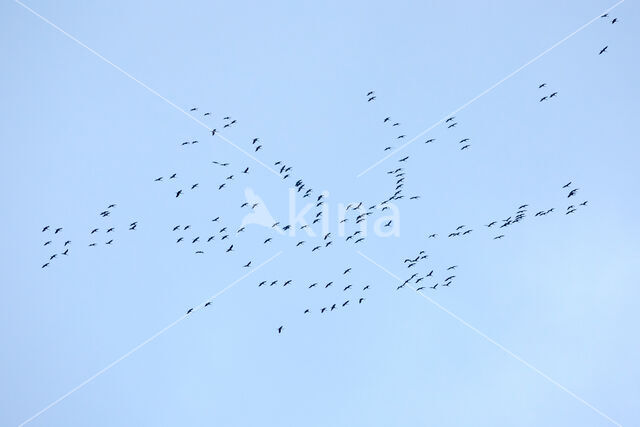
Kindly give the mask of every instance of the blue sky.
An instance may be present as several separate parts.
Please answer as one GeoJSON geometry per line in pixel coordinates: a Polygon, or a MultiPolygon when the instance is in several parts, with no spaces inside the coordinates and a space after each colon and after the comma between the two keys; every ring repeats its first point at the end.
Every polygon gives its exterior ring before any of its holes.
{"type": "Polygon", "coordinates": [[[280,179],[14,2],[0,4],[2,67],[0,71],[3,154],[0,159],[3,188],[0,314],[0,425],[17,425],[194,307],[247,273],[246,261],[255,266],[282,252],[278,257],[132,355],[31,422],[33,426],[193,425],[260,426],[377,426],[614,425],[606,419],[415,292],[397,288],[397,281],[357,253],[357,249],[400,278],[409,277],[403,260],[423,250],[430,255],[420,272],[457,265],[455,284],[426,295],[622,425],[638,425],[640,395],[638,286],[640,247],[637,150],[633,128],[638,112],[638,4],[627,0],[610,14],[621,21],[599,20],[461,112],[453,131],[440,126],[361,178],[356,175],[381,158],[398,133],[381,121],[390,115],[410,139],[613,4],[600,1],[522,2],[189,2],[31,2],[27,5],[185,110],[198,106],[197,117],[221,131],[224,115],[238,120],[223,136],[252,154],[251,140],[258,136],[264,149],[256,154],[266,164],[284,160],[315,194],[326,191],[330,219],[335,220],[338,204],[362,201],[371,206],[391,194],[395,185],[387,173],[407,154],[404,200],[398,201],[398,237],[369,236],[359,247],[336,236],[332,247],[311,254],[311,241],[296,249],[300,237],[281,236],[255,224],[235,236],[244,214],[245,189],[251,188],[283,224],[288,218],[290,180],[280,179]],[[218,232],[210,220],[219,215],[232,232],[235,250],[228,255],[218,240],[200,256],[190,242],[178,246],[174,225],[193,225],[184,238],[218,232]],[[497,242],[483,224],[512,215],[521,204],[530,204],[529,216],[497,242]],[[564,215],[568,201],[562,186],[569,181],[580,188],[577,202],[590,201],[573,215],[564,215]],[[91,229],[114,227],[114,244],[88,247],[91,229]],[[39,268],[66,238],[72,241],[69,256],[39,268]],[[446,234],[462,223],[475,230],[466,239],[446,239],[446,234]],[[351,305],[324,316],[319,308],[348,298],[351,305]],[[257,287],[261,280],[293,280],[292,286],[257,287]],[[540,82],[559,95],[540,104],[540,82]],[[309,283],[334,281],[336,289],[306,289],[309,283]],[[552,206],[557,214],[535,219],[532,213],[552,206]],[[460,153],[457,140],[471,137],[471,149],[460,153]],[[107,220],[97,215],[113,202],[118,205],[107,220]],[[60,236],[40,232],[44,225],[63,228],[60,236]],[[216,188],[231,172],[236,177],[223,191],[216,188]],[[365,93],[376,90],[376,102],[367,103],[365,93]],[[228,160],[232,172],[211,163],[228,160]]]}

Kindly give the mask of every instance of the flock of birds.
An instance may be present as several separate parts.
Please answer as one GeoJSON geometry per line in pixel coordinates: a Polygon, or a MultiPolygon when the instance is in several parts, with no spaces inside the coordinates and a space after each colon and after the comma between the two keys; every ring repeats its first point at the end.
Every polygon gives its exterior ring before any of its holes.
{"type": "MultiPolygon", "coordinates": [[[[288,224],[275,220],[272,225],[261,233],[255,228],[250,234],[254,244],[271,245],[276,238],[288,242],[295,248],[313,253],[332,249],[339,242],[343,245],[359,245],[367,240],[365,225],[372,215],[384,215],[392,203],[398,203],[405,198],[404,190],[410,155],[397,159],[397,165],[386,172],[392,179],[392,190],[376,202],[367,204],[363,201],[347,205],[344,218],[338,220],[341,227],[352,224],[355,228],[346,233],[318,232],[318,228],[326,214],[325,193],[316,193],[301,176],[297,178],[293,166],[280,159],[272,163],[282,180],[291,184],[300,198],[311,200],[314,208],[311,224],[288,224]],[[285,235],[294,236],[301,230],[307,231],[304,239],[286,239],[285,235]]],[[[167,231],[178,245],[186,245],[197,255],[201,256],[219,246],[222,253],[233,253],[241,245],[236,236],[247,231],[247,224],[236,228],[216,216],[205,225],[175,224],[167,231]]],[[[366,292],[372,285],[365,283],[356,285],[349,279],[352,268],[343,269],[340,279],[300,284],[311,292],[319,289],[332,290],[335,303],[305,306],[299,310],[306,316],[315,313],[322,315],[362,304],[366,301],[366,292]]],[[[424,249],[402,261],[410,274],[396,289],[410,288],[420,293],[428,289],[448,288],[453,285],[458,265],[442,267],[425,266],[429,256],[424,249]]],[[[459,225],[440,233],[431,231],[424,234],[426,241],[445,236],[449,239],[465,238],[478,233],[480,228],[490,233],[493,240],[505,239],[507,229],[529,218],[529,204],[521,204],[510,213],[477,226],[459,225]]],[[[111,203],[99,213],[101,223],[87,230],[88,240],[87,246],[113,245],[117,232],[122,228],[130,232],[136,230],[139,220],[127,221],[125,228],[110,222],[111,215],[117,204],[111,203]]],[[[41,269],[50,267],[54,261],[69,255],[72,242],[63,236],[63,227],[46,225],[41,232],[47,234],[43,246],[51,250],[41,269]]],[[[211,165],[224,171],[211,189],[230,190],[239,182],[250,175],[250,167],[246,165],[237,166],[226,160],[214,159],[211,165]]],[[[156,185],[169,185],[169,197],[181,200],[203,189],[199,182],[185,182],[174,171],[152,178],[156,185]]],[[[569,182],[562,187],[569,201],[564,213],[570,215],[587,206],[588,201],[571,204],[580,189],[569,182]]],[[[383,125],[396,130],[395,141],[403,141],[408,136],[401,131],[402,125],[390,116],[384,116],[381,121],[383,125]]],[[[262,200],[248,200],[237,203],[240,215],[263,209],[262,200]]],[[[261,279],[257,284],[258,288],[278,286],[291,287],[298,285],[291,279],[283,280],[261,279]]],[[[246,142],[255,154],[264,155],[268,151],[257,136],[246,142]]],[[[460,121],[455,115],[443,121],[442,125],[449,131],[459,128],[460,121]]],[[[556,212],[554,206],[535,210],[534,218],[541,218],[556,212]]],[[[471,136],[456,139],[461,152],[471,148],[471,136]]],[[[234,128],[239,122],[229,116],[223,116],[222,129],[234,128]]],[[[374,90],[366,93],[366,103],[373,103],[378,99],[374,90]]],[[[552,100],[558,96],[558,90],[540,98],[539,102],[552,100]]],[[[200,144],[196,138],[178,143],[182,147],[200,144]]],[[[190,315],[194,310],[210,306],[213,301],[208,301],[201,307],[189,308],[185,314],[190,315]]],[[[252,268],[252,260],[244,260],[238,268],[252,268]]],[[[393,218],[385,217],[383,227],[393,227],[393,218]]],[[[419,200],[421,195],[411,195],[406,198],[411,201],[419,200]]],[[[217,128],[211,128],[211,137],[218,134],[217,128]]],[[[283,324],[276,327],[277,333],[283,333],[283,324]]],[[[429,144],[435,142],[436,138],[430,138],[423,142],[429,144]]],[[[540,83],[538,89],[546,89],[547,83],[540,83]]],[[[195,114],[200,110],[194,106],[189,112],[195,114]]],[[[599,51],[600,56],[608,50],[606,46],[599,51]]],[[[202,117],[212,117],[213,113],[205,112],[202,117]]],[[[385,146],[384,151],[391,151],[393,146],[385,146]]],[[[614,17],[610,23],[615,24],[619,20],[614,17]]]]}

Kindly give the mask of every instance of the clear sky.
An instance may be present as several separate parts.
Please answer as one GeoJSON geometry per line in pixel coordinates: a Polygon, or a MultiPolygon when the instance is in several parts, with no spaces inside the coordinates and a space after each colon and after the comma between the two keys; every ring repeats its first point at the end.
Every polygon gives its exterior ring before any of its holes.
{"type": "Polygon", "coordinates": [[[575,1],[223,2],[52,2],[33,0],[25,4],[186,111],[197,106],[194,116],[271,167],[279,160],[293,167],[290,178],[283,180],[11,0],[0,3],[0,83],[2,218],[0,253],[0,425],[16,426],[246,273],[281,251],[280,255],[199,310],[28,424],[35,426],[568,426],[606,426],[615,424],[560,388],[565,388],[623,426],[640,425],[640,345],[638,341],[640,256],[638,146],[633,128],[639,114],[638,3],[629,0],[456,115],[457,128],[438,127],[359,179],[357,175],[382,157],[400,133],[412,138],[615,3],[602,0],[575,1]],[[249,208],[240,208],[247,192],[259,197],[276,221],[288,222],[290,189],[298,178],[314,191],[310,199],[297,198],[297,210],[324,190],[334,245],[311,253],[314,240],[298,230],[293,238],[254,224],[235,234],[249,208]],[[372,216],[365,241],[356,245],[338,234],[338,204],[375,204],[394,193],[395,178],[385,172],[403,166],[405,199],[397,201],[397,236],[375,236],[372,216]],[[402,261],[423,251],[430,256],[415,268],[422,276],[432,268],[441,283],[447,266],[458,265],[454,284],[424,294],[531,365],[524,364],[411,289],[396,290],[398,281],[359,254],[357,250],[403,280],[413,271],[402,261]],[[512,216],[523,203],[529,205],[526,219],[505,229],[501,241],[484,224],[512,216]],[[235,250],[227,254],[218,229],[227,226],[235,250]],[[463,238],[445,237],[460,224],[475,230],[463,238]],[[570,200],[562,186],[570,181],[579,194],[570,200]],[[566,216],[566,207],[587,200],[589,204],[566,216]],[[472,147],[460,152],[458,140],[469,137],[472,147]],[[113,203],[118,204],[107,219],[98,214],[113,203]],[[334,302],[340,307],[329,314],[318,311],[334,302]],[[541,218],[533,213],[553,207],[556,211],[541,218]],[[279,280],[278,285],[257,287],[262,280],[279,280]],[[223,130],[225,115],[238,122],[223,130]],[[68,256],[61,255],[64,240],[70,240],[68,256]],[[373,89],[377,98],[368,104],[365,94],[373,89]],[[541,103],[538,99],[557,90],[558,95],[541,103]],[[382,124],[387,115],[401,125],[382,124]],[[254,153],[256,136],[263,149],[254,153]],[[57,252],[47,269],[40,267],[57,252]]]}

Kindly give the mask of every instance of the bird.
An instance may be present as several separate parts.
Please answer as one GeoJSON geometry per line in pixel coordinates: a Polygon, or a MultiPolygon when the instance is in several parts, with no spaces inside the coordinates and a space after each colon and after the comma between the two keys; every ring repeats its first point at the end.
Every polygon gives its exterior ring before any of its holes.
{"type": "Polygon", "coordinates": [[[45,242],[43,246],[47,246],[47,245],[51,244],[51,243],[50,239],[49,241],[45,242]]]}
{"type": "Polygon", "coordinates": [[[451,121],[455,119],[455,116],[453,116],[448,118],[447,118],[445,122],[446,123],[451,121]]]}
{"type": "Polygon", "coordinates": [[[349,285],[347,286],[342,290],[345,291],[351,288],[352,286],[353,285],[349,285]]]}
{"type": "Polygon", "coordinates": [[[49,262],[48,262],[44,264],[43,264],[41,268],[45,268],[45,267],[49,266],[49,262]]]}
{"type": "Polygon", "coordinates": [[[107,231],[107,233],[112,232],[114,231],[114,227],[110,227],[112,228],[107,229],[106,233],[107,231]]]}
{"type": "Polygon", "coordinates": [[[606,46],[600,50],[599,55],[600,55],[606,52],[606,51],[608,47],[608,45],[606,46]]]}
{"type": "Polygon", "coordinates": [[[538,101],[541,102],[545,100],[549,98],[546,96],[545,96],[543,97],[538,101]]]}
{"type": "Polygon", "coordinates": [[[270,237],[266,239],[263,243],[265,244],[271,241],[273,239],[270,237]]]}
{"type": "Polygon", "coordinates": [[[204,307],[206,307],[210,305],[211,305],[211,301],[209,301],[205,303],[204,307]]]}
{"type": "Polygon", "coordinates": [[[438,285],[438,284],[437,282],[434,286],[430,286],[430,288],[435,290],[438,285]]]}
{"type": "Polygon", "coordinates": [[[342,307],[346,306],[349,302],[349,300],[346,300],[342,305],[342,307]]]}
{"type": "Polygon", "coordinates": [[[251,261],[248,262],[248,263],[243,266],[243,267],[247,268],[250,267],[251,263],[251,261]]]}
{"type": "Polygon", "coordinates": [[[500,239],[504,237],[504,235],[499,235],[495,237],[494,236],[494,240],[500,239]]]}
{"type": "Polygon", "coordinates": [[[113,243],[113,239],[110,240],[106,242],[105,243],[105,244],[110,245],[113,243]]]}
{"type": "Polygon", "coordinates": [[[448,126],[448,128],[452,128],[456,126],[457,124],[457,122],[454,123],[448,126]]]}
{"type": "Polygon", "coordinates": [[[196,186],[197,188],[199,184],[197,183],[196,183],[192,185],[191,188],[192,190],[196,188],[196,186]]]}
{"type": "Polygon", "coordinates": [[[448,266],[447,270],[453,270],[458,267],[456,266],[458,265],[454,265],[449,267],[448,266]]]}
{"type": "Polygon", "coordinates": [[[538,86],[539,89],[545,87],[546,85],[546,83],[543,83],[538,86]]]}
{"type": "Polygon", "coordinates": [[[162,180],[163,178],[164,177],[159,177],[154,180],[154,181],[158,182],[162,180]]]}
{"type": "Polygon", "coordinates": [[[56,234],[62,230],[62,227],[58,228],[57,227],[54,233],[55,234],[56,234]]]}
{"type": "Polygon", "coordinates": [[[47,231],[50,227],[48,225],[46,226],[42,229],[42,233],[43,232],[47,231]]]}
{"type": "Polygon", "coordinates": [[[579,204],[582,206],[586,206],[588,202],[589,201],[585,201],[579,204]]]}
{"type": "Polygon", "coordinates": [[[569,198],[573,196],[577,193],[578,189],[578,188],[571,190],[568,195],[567,197],[569,198]]]}
{"type": "Polygon", "coordinates": [[[283,326],[281,326],[277,329],[279,334],[282,332],[283,328],[283,326]]]}
{"type": "Polygon", "coordinates": [[[176,196],[176,198],[180,196],[182,194],[182,190],[178,190],[180,191],[177,191],[175,198],[176,196]]]}
{"type": "Polygon", "coordinates": [[[611,22],[611,24],[615,24],[618,20],[618,18],[614,18],[611,22]]]}
{"type": "Polygon", "coordinates": [[[366,299],[362,297],[360,298],[359,299],[358,303],[360,304],[366,299]]]}
{"type": "Polygon", "coordinates": [[[465,144],[462,148],[461,146],[461,151],[466,149],[470,147],[470,146],[468,143],[466,146],[465,144]]]}
{"type": "Polygon", "coordinates": [[[225,251],[227,252],[231,252],[233,249],[233,244],[225,251]]]}
{"type": "Polygon", "coordinates": [[[304,312],[304,314],[310,313],[310,309],[306,309],[304,312]]]}
{"type": "Polygon", "coordinates": [[[65,241],[64,246],[66,246],[72,242],[70,240],[66,240],[68,241],[65,241]]]}
{"type": "Polygon", "coordinates": [[[93,234],[99,230],[100,229],[96,228],[92,230],[90,234],[93,234]]]}
{"type": "Polygon", "coordinates": [[[429,143],[435,141],[435,138],[430,138],[432,139],[428,139],[426,142],[425,140],[425,143],[429,143]]]}
{"type": "Polygon", "coordinates": [[[376,96],[370,96],[372,97],[368,98],[368,102],[370,102],[376,99],[376,96]]]}

